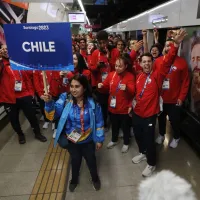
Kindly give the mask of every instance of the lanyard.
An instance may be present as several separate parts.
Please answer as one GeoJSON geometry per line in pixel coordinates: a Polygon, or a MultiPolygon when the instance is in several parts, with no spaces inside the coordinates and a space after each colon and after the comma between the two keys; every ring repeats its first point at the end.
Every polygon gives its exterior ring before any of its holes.
{"type": "Polygon", "coordinates": [[[116,89],[116,93],[119,91],[121,82],[123,81],[121,79],[119,83],[118,84],[118,85],[116,89]]]}
{"type": "Polygon", "coordinates": [[[173,69],[173,66],[171,66],[169,71],[168,74],[171,74],[173,69]]]}
{"type": "MultiPolygon", "coordinates": [[[[112,79],[110,83],[110,92],[111,90],[111,86],[113,83],[114,78],[116,75],[116,71],[113,75],[112,79]]],[[[119,91],[121,82],[123,81],[121,80],[120,80],[116,89],[116,93],[119,91]]]]}
{"type": "Polygon", "coordinates": [[[150,73],[146,79],[144,86],[139,96],[141,99],[144,93],[144,91],[146,87],[149,80],[151,74],[150,73]]]}
{"type": "MultiPolygon", "coordinates": [[[[81,128],[81,132],[84,133],[84,107],[82,107],[80,112],[80,116],[81,128]]],[[[77,110],[78,108],[74,106],[74,114],[75,128],[77,128],[77,122],[76,124],[77,116],[77,110]]]]}
{"type": "MultiPolygon", "coordinates": [[[[15,79],[16,82],[16,77],[12,69],[10,69],[12,74],[15,79]]],[[[20,70],[18,70],[20,77],[21,81],[22,79],[22,74],[20,70]]]]}

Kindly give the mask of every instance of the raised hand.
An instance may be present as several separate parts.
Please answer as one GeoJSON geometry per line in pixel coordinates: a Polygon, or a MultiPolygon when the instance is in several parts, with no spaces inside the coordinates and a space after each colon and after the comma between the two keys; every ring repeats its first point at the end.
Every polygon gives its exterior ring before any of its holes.
{"type": "Polygon", "coordinates": [[[102,88],[103,86],[102,82],[101,84],[100,82],[98,85],[98,88],[102,88]]]}
{"type": "Polygon", "coordinates": [[[145,29],[143,30],[142,31],[142,35],[145,36],[147,35],[147,30],[145,29]]]}
{"type": "Polygon", "coordinates": [[[48,94],[45,94],[40,97],[41,98],[46,102],[50,102],[52,100],[52,96],[48,94]]]}
{"type": "Polygon", "coordinates": [[[183,29],[181,29],[177,31],[177,34],[174,38],[174,40],[175,44],[179,45],[183,40],[185,37],[186,35],[187,37],[187,32],[183,29]]]}
{"type": "Polygon", "coordinates": [[[155,43],[158,43],[159,35],[159,33],[157,29],[154,29],[153,31],[155,43]]]}
{"type": "Polygon", "coordinates": [[[133,47],[133,50],[137,51],[136,52],[140,50],[138,49],[141,49],[143,45],[143,40],[138,41],[133,47]]]}

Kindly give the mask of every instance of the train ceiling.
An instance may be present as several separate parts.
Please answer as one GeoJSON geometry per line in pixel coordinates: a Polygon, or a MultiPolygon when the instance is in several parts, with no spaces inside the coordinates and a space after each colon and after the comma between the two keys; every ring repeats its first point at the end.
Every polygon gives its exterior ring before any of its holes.
{"type": "Polygon", "coordinates": [[[152,8],[162,3],[167,2],[167,0],[82,0],[83,3],[88,17],[92,24],[101,24],[101,29],[103,29],[122,21],[127,19],[144,11],[152,8]]]}

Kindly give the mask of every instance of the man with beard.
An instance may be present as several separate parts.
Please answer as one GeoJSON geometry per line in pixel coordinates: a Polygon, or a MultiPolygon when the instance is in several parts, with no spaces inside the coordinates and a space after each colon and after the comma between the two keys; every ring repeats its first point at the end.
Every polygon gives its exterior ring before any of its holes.
{"type": "Polygon", "coordinates": [[[199,117],[200,113],[200,38],[198,37],[196,37],[193,42],[191,48],[191,63],[193,79],[192,78],[191,92],[193,103],[193,112],[195,112],[199,117]]]}

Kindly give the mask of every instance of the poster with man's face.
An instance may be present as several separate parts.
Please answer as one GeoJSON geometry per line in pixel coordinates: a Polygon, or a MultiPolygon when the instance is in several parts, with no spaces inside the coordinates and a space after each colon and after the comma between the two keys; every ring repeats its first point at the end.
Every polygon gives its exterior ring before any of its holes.
{"type": "Polygon", "coordinates": [[[189,106],[188,109],[193,113],[200,118],[200,27],[188,27],[190,28],[186,28],[188,35],[183,42],[181,50],[181,56],[182,56],[187,60],[191,77],[191,85],[188,97],[189,102],[189,106]]]}

